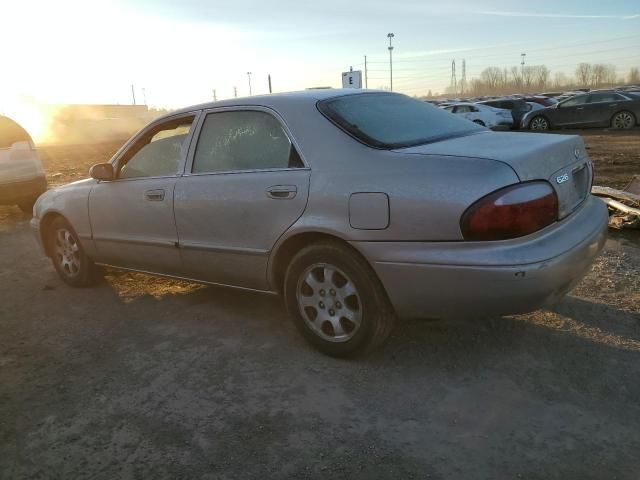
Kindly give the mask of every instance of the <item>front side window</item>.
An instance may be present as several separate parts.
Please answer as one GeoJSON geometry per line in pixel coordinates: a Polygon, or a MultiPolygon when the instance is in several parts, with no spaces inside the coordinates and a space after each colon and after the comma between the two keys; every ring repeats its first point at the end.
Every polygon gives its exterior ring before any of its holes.
{"type": "Polygon", "coordinates": [[[176,175],[179,163],[184,154],[185,143],[193,123],[194,117],[188,117],[170,121],[152,129],[131,147],[120,161],[120,170],[117,177],[121,179],[147,177],[156,177],[176,175]]]}
{"type": "Polygon", "coordinates": [[[455,113],[469,113],[470,111],[470,107],[465,105],[460,105],[462,106],[457,106],[456,109],[455,113]]]}
{"type": "Polygon", "coordinates": [[[286,133],[278,120],[268,113],[259,111],[228,111],[208,114],[202,127],[195,152],[192,173],[208,173],[228,171],[303,167],[302,163],[286,133]]]}
{"type": "Polygon", "coordinates": [[[479,132],[485,129],[461,117],[449,114],[427,103],[400,94],[386,93],[367,93],[363,94],[352,94],[320,101],[317,107],[329,120],[364,144],[375,148],[390,149],[407,147],[479,132]]]}
{"type": "Polygon", "coordinates": [[[561,108],[564,107],[571,107],[581,105],[586,103],[588,95],[580,95],[578,96],[577,96],[567,100],[559,105],[561,108]]]}

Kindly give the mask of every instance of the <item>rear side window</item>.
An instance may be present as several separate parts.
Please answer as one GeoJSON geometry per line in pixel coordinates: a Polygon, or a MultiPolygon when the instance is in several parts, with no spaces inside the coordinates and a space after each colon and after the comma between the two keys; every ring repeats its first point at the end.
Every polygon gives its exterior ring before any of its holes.
{"type": "Polygon", "coordinates": [[[623,100],[625,98],[615,93],[596,93],[589,95],[589,99],[588,103],[612,102],[623,100]]]}
{"type": "Polygon", "coordinates": [[[0,116],[0,148],[10,148],[14,143],[23,142],[30,142],[32,141],[30,136],[22,127],[12,120],[4,116],[0,116]]]}
{"type": "Polygon", "coordinates": [[[388,93],[349,94],[341,97],[320,101],[317,107],[329,120],[358,140],[371,147],[385,149],[401,148],[474,133],[485,130],[484,128],[455,115],[451,115],[431,105],[404,95],[388,93]]]}
{"type": "Polygon", "coordinates": [[[230,111],[208,114],[202,127],[195,152],[192,173],[207,173],[227,171],[287,168],[303,167],[301,160],[279,121],[269,113],[258,111],[230,111]]]}

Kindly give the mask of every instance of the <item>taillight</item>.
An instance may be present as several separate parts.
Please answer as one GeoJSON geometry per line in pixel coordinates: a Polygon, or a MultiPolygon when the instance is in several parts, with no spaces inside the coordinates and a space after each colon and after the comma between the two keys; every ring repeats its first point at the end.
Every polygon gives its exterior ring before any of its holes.
{"type": "Polygon", "coordinates": [[[558,201],[556,193],[548,182],[542,181],[537,181],[513,185],[494,192],[479,200],[466,210],[461,219],[461,229],[465,240],[501,240],[519,237],[535,232],[556,221],[558,217],[558,201]]]}

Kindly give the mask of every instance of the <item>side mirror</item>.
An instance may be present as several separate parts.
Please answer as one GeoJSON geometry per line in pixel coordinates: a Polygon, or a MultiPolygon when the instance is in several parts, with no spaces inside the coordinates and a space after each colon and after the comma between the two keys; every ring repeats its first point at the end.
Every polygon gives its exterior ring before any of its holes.
{"type": "Polygon", "coordinates": [[[114,171],[112,163],[100,163],[92,166],[89,171],[89,175],[93,178],[97,180],[104,181],[110,181],[114,179],[114,171]]]}

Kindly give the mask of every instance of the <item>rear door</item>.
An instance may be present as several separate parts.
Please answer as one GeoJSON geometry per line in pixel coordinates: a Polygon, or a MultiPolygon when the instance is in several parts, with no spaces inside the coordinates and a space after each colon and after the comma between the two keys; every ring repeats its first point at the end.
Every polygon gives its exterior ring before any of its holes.
{"type": "Polygon", "coordinates": [[[173,195],[178,173],[183,169],[196,115],[188,114],[178,116],[152,126],[139,134],[132,144],[115,161],[116,179],[112,181],[101,181],[92,188],[89,199],[89,213],[98,261],[116,266],[167,274],[178,274],[181,270],[181,260],[179,255],[173,209],[173,195]]]}
{"type": "Polygon", "coordinates": [[[303,213],[307,201],[310,171],[303,162],[282,120],[271,110],[259,107],[247,108],[221,108],[208,111],[200,123],[197,142],[193,142],[185,173],[177,182],[175,193],[175,213],[180,249],[186,276],[210,282],[261,290],[268,289],[267,266],[270,251],[277,240],[303,213]]]}
{"type": "Polygon", "coordinates": [[[593,93],[589,95],[588,101],[585,107],[585,116],[590,125],[595,126],[608,126],[611,124],[611,120],[615,113],[620,110],[620,104],[628,100],[624,97],[614,92],[603,92],[601,93],[593,93]]]}

